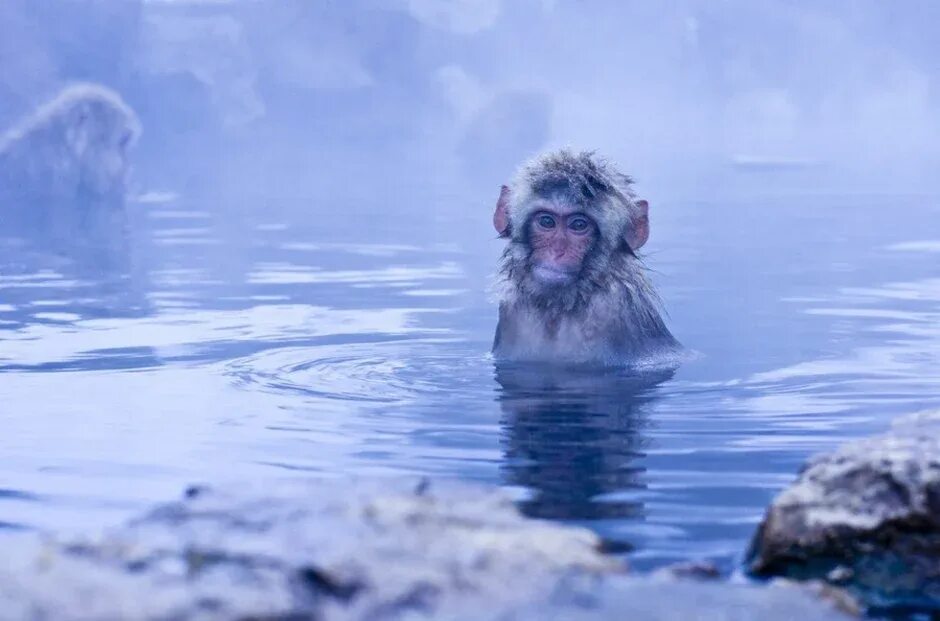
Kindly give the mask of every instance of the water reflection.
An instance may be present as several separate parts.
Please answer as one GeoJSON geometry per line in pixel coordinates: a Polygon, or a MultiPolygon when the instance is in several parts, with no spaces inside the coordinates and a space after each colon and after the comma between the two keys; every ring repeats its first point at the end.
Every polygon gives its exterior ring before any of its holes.
{"type": "Polygon", "coordinates": [[[128,239],[122,235],[109,240],[78,238],[69,243],[57,244],[41,233],[12,235],[8,230],[0,233],[0,329],[18,329],[32,326],[66,325],[84,319],[142,316],[151,310],[146,294],[148,277],[135,263],[128,249],[128,239]]]}
{"type": "Polygon", "coordinates": [[[532,495],[521,504],[524,511],[534,517],[573,520],[589,520],[641,517],[644,505],[629,491],[644,489],[642,458],[648,441],[645,435],[648,405],[657,399],[654,387],[672,377],[674,371],[662,371],[636,375],[622,371],[499,364],[496,370],[496,379],[501,388],[498,398],[503,414],[501,422],[506,459],[503,470],[506,483],[526,487],[532,495]]]}

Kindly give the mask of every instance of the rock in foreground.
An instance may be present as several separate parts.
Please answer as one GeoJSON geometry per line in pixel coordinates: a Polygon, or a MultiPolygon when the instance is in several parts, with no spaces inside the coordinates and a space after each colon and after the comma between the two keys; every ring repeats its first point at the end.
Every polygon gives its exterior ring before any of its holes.
{"type": "Polygon", "coordinates": [[[920,415],[903,421],[888,435],[848,443],[836,451],[810,460],[795,483],[774,500],[752,544],[749,561],[751,571],[758,576],[784,576],[797,579],[822,578],[833,584],[846,587],[874,610],[940,610],[940,435],[936,426],[937,415],[920,415]]]}
{"type": "Polygon", "coordinates": [[[394,619],[513,620],[604,618],[734,620],[799,618],[803,621],[842,618],[827,606],[796,590],[622,578],[623,564],[598,552],[598,540],[589,531],[523,518],[500,493],[462,486],[312,483],[284,482],[230,493],[194,488],[182,501],[159,508],[140,519],[93,539],[70,543],[8,539],[0,575],[0,618],[78,620],[141,619],[390,620],[394,619]]]}

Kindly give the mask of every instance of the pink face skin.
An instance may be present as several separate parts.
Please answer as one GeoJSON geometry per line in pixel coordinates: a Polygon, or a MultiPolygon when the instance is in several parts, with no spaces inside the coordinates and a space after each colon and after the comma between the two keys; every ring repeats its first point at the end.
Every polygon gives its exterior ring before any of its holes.
{"type": "Polygon", "coordinates": [[[533,277],[540,282],[550,285],[563,285],[575,280],[580,272],[583,260],[595,242],[597,235],[597,227],[594,221],[586,215],[564,204],[552,201],[537,204],[529,221],[529,239],[532,250],[531,257],[533,277]]]}

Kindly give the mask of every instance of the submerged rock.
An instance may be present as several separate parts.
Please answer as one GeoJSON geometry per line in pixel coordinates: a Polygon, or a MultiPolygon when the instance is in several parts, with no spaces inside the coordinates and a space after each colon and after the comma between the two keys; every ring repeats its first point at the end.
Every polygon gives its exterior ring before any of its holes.
{"type": "Polygon", "coordinates": [[[659,578],[668,579],[689,579],[703,581],[717,580],[723,577],[719,568],[711,562],[702,560],[691,560],[676,563],[663,567],[655,571],[652,575],[659,578]]]}
{"type": "Polygon", "coordinates": [[[720,620],[841,619],[841,615],[803,592],[745,585],[701,584],[623,577],[624,563],[599,552],[599,541],[590,531],[523,518],[503,494],[462,485],[392,484],[385,482],[350,485],[335,483],[284,482],[229,491],[193,488],[183,500],[160,507],[139,519],[90,539],[68,542],[10,537],[4,543],[5,562],[0,567],[0,618],[77,620],[142,619],[304,619],[381,621],[386,619],[525,620],[600,618],[720,620]]]}
{"type": "Polygon", "coordinates": [[[833,452],[813,458],[801,472],[797,481],[775,499],[753,541],[748,563],[752,573],[759,576],[783,576],[800,580],[819,579],[846,588],[872,610],[940,610],[940,436],[937,432],[938,414],[923,414],[900,421],[890,434],[848,443],[833,452]]]}

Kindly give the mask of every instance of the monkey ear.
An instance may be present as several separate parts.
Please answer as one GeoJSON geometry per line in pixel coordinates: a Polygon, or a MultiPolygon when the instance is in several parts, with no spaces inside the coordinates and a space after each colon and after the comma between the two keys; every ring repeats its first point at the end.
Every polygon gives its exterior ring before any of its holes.
{"type": "Polygon", "coordinates": [[[638,210],[638,214],[633,220],[632,225],[626,236],[626,240],[632,250],[636,251],[644,245],[648,240],[650,231],[649,214],[649,202],[641,199],[634,202],[638,210]]]}
{"type": "Polygon", "coordinates": [[[499,198],[498,198],[495,211],[493,217],[493,223],[496,230],[501,237],[509,235],[509,202],[510,192],[508,186],[502,184],[499,198]]]}

